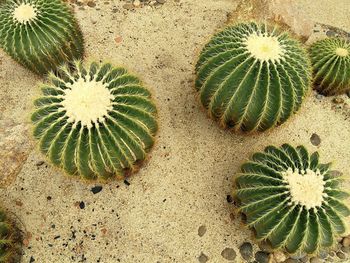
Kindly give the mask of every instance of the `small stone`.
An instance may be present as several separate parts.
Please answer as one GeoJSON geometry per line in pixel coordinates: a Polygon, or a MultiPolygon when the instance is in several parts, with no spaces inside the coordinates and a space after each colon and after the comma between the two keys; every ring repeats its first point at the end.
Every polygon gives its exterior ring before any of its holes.
{"type": "Polygon", "coordinates": [[[207,256],[202,252],[198,258],[198,261],[201,263],[206,263],[208,260],[209,259],[208,256],[207,256]]]}
{"type": "Polygon", "coordinates": [[[201,237],[205,235],[203,234],[205,234],[207,230],[205,225],[201,225],[198,229],[198,235],[201,237]]]}
{"type": "Polygon", "coordinates": [[[344,239],[343,237],[342,244],[345,248],[346,247],[350,247],[350,237],[345,237],[344,239]]]}
{"type": "Polygon", "coordinates": [[[317,94],[316,97],[316,98],[320,100],[324,98],[325,97],[321,94],[317,94]]]}
{"type": "Polygon", "coordinates": [[[37,167],[41,166],[46,162],[42,161],[38,161],[36,164],[37,167]]]}
{"type": "Polygon", "coordinates": [[[80,209],[84,209],[85,208],[85,204],[82,200],[79,204],[80,209]]]}
{"type": "Polygon", "coordinates": [[[140,7],[141,5],[141,4],[140,0],[135,0],[133,3],[134,6],[136,7],[140,7]]]}
{"type": "Polygon", "coordinates": [[[134,5],[131,3],[127,3],[123,5],[123,8],[129,10],[130,10],[134,9],[134,5]]]}
{"type": "Polygon", "coordinates": [[[332,100],[333,102],[333,103],[337,104],[341,104],[344,103],[344,99],[337,97],[332,100]]]}
{"type": "Polygon", "coordinates": [[[345,259],[346,257],[346,256],[342,251],[341,253],[340,251],[336,253],[337,257],[341,259],[345,259]]]}
{"type": "Polygon", "coordinates": [[[341,251],[347,254],[349,254],[350,252],[350,247],[348,247],[342,246],[341,249],[341,251]]]}
{"type": "Polygon", "coordinates": [[[89,7],[93,7],[92,8],[96,6],[96,3],[93,1],[88,1],[87,4],[89,7]]]}
{"type": "Polygon", "coordinates": [[[314,257],[310,259],[310,263],[322,263],[323,261],[321,259],[314,257]]]}
{"type": "Polygon", "coordinates": [[[162,4],[163,4],[167,1],[165,0],[157,0],[157,3],[162,4]]]}
{"type": "Polygon", "coordinates": [[[288,259],[283,263],[299,263],[299,261],[295,259],[290,258],[288,259]]]}
{"type": "Polygon", "coordinates": [[[328,30],[326,33],[327,36],[330,37],[335,37],[336,36],[336,32],[332,30],[328,30]]]}
{"type": "Polygon", "coordinates": [[[268,263],[269,261],[269,253],[262,251],[258,251],[255,255],[255,260],[259,263],[268,263]]]}
{"type": "Polygon", "coordinates": [[[324,259],[328,257],[328,253],[325,251],[320,251],[319,253],[319,257],[322,259],[324,259]]]}
{"type": "Polygon", "coordinates": [[[315,133],[313,133],[310,139],[311,143],[315,146],[319,146],[321,142],[321,141],[320,137],[315,133]]]}
{"type": "Polygon", "coordinates": [[[299,260],[304,263],[308,263],[309,261],[309,257],[308,256],[305,256],[299,260]]]}
{"type": "Polygon", "coordinates": [[[116,38],[114,39],[117,44],[121,43],[122,41],[122,37],[118,35],[119,36],[114,37],[116,38]]]}
{"type": "Polygon", "coordinates": [[[91,192],[94,194],[96,194],[102,191],[103,187],[101,186],[96,186],[91,188],[91,192]]]}
{"type": "Polygon", "coordinates": [[[283,252],[279,251],[277,251],[273,253],[273,258],[274,258],[276,262],[283,262],[285,261],[287,257],[286,256],[283,252]]]}
{"type": "Polygon", "coordinates": [[[233,201],[233,199],[231,195],[227,195],[227,199],[226,197],[228,203],[232,203],[233,201]]]}
{"type": "Polygon", "coordinates": [[[230,261],[235,259],[236,257],[236,251],[235,253],[234,249],[230,248],[226,248],[221,252],[221,256],[227,260],[229,260],[230,261]]]}
{"type": "Polygon", "coordinates": [[[33,256],[31,256],[29,262],[30,263],[36,262],[35,261],[35,260],[33,256]]]}
{"type": "Polygon", "coordinates": [[[239,248],[240,253],[243,259],[248,260],[250,260],[252,258],[253,254],[253,248],[252,244],[248,242],[244,242],[239,248]]]}
{"type": "Polygon", "coordinates": [[[307,256],[307,254],[305,253],[299,253],[301,254],[297,254],[290,256],[291,259],[295,259],[298,260],[303,258],[307,256]]]}
{"type": "Polygon", "coordinates": [[[262,251],[267,252],[272,252],[273,250],[272,246],[271,245],[271,244],[266,241],[263,241],[259,243],[259,247],[262,251]]]}

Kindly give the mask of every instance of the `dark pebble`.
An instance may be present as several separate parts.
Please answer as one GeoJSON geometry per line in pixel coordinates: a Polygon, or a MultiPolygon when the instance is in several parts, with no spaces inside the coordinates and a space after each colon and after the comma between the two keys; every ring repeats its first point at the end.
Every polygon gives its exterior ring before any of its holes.
{"type": "Polygon", "coordinates": [[[80,209],[84,209],[85,208],[85,204],[82,200],[79,204],[80,209]]]}
{"type": "Polygon", "coordinates": [[[227,195],[227,199],[226,197],[228,203],[232,203],[233,201],[233,199],[231,195],[227,195]]]}
{"type": "Polygon", "coordinates": [[[340,104],[344,103],[344,99],[337,97],[333,99],[332,102],[336,104],[340,104]]]}
{"type": "Polygon", "coordinates": [[[95,7],[96,5],[97,4],[93,1],[89,1],[88,3],[87,1],[87,5],[90,7],[95,7]]]}
{"type": "Polygon", "coordinates": [[[321,142],[321,141],[320,137],[315,133],[313,133],[310,139],[311,143],[315,146],[319,146],[321,142]]]}
{"type": "Polygon", "coordinates": [[[251,243],[247,242],[246,242],[242,244],[239,248],[240,253],[243,259],[244,258],[246,260],[250,260],[252,258],[253,254],[253,247],[251,243]]]}
{"type": "Polygon", "coordinates": [[[46,162],[42,161],[38,161],[36,164],[37,167],[41,166],[46,162]]]}
{"type": "Polygon", "coordinates": [[[128,186],[130,186],[130,183],[126,180],[124,180],[124,184],[128,186]]]}
{"type": "Polygon", "coordinates": [[[346,256],[342,251],[341,253],[340,251],[336,253],[337,257],[341,259],[345,259],[346,257],[346,256]]]}
{"type": "Polygon", "coordinates": [[[258,251],[255,255],[255,260],[260,263],[268,263],[269,261],[269,253],[261,251],[258,251]]]}
{"type": "Polygon", "coordinates": [[[162,4],[163,4],[167,1],[165,0],[157,0],[157,3],[162,4]]]}
{"type": "Polygon", "coordinates": [[[33,256],[31,256],[29,262],[30,263],[35,262],[35,260],[33,256]]]}
{"type": "Polygon", "coordinates": [[[101,186],[95,186],[91,188],[91,192],[94,194],[96,194],[102,191],[103,187],[101,186]]]}
{"type": "Polygon", "coordinates": [[[198,229],[198,235],[201,237],[205,235],[203,234],[205,234],[207,230],[205,225],[201,225],[198,229]]]}
{"type": "Polygon", "coordinates": [[[236,251],[235,253],[234,249],[230,248],[226,248],[221,252],[221,256],[227,260],[231,260],[230,261],[235,259],[236,257],[236,251]]]}
{"type": "Polygon", "coordinates": [[[208,256],[207,256],[202,252],[198,258],[198,261],[201,263],[206,263],[208,260],[209,259],[208,256]]]}

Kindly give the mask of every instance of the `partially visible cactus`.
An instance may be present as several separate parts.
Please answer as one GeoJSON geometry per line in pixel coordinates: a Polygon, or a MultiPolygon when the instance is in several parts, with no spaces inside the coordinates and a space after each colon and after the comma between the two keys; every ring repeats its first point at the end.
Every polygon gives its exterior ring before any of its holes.
{"type": "Polygon", "coordinates": [[[255,153],[250,160],[241,166],[242,173],[238,175],[235,181],[236,187],[234,193],[238,201],[240,211],[246,215],[247,224],[255,230],[258,241],[267,240],[275,249],[284,248],[290,253],[302,253],[315,254],[334,245],[338,237],[344,234],[348,229],[350,209],[344,204],[343,200],[349,197],[348,193],[340,189],[342,180],[330,170],[330,164],[320,164],[318,152],[311,154],[302,146],[295,147],[285,144],[278,148],[273,146],[266,147],[264,152],[255,153]]]}
{"type": "Polygon", "coordinates": [[[69,174],[79,176],[86,179],[106,179],[112,177],[123,177],[128,169],[133,171],[137,168],[136,164],[146,158],[146,154],[152,146],[157,128],[156,115],[156,108],[153,103],[149,92],[137,77],[130,75],[126,69],[119,67],[114,67],[110,64],[102,64],[92,63],[86,68],[79,62],[75,62],[75,70],[71,70],[67,67],[61,67],[58,71],[58,76],[50,74],[48,83],[42,86],[43,96],[35,101],[36,110],[32,116],[32,120],[35,126],[34,135],[40,142],[40,149],[51,160],[53,164],[62,168],[69,174]]]}
{"type": "Polygon", "coordinates": [[[341,94],[350,91],[350,42],[344,39],[338,38],[329,38],[327,39],[320,40],[311,45],[310,52],[314,75],[314,80],[315,88],[320,92],[326,95],[330,95],[341,94]]]}
{"type": "Polygon", "coordinates": [[[68,62],[75,59],[81,59],[84,53],[83,40],[82,34],[74,17],[69,7],[61,0],[52,0],[48,1],[38,0],[8,0],[0,6],[0,47],[19,63],[36,73],[41,75],[55,69],[64,62],[68,62]]]}
{"type": "Polygon", "coordinates": [[[19,252],[19,240],[18,236],[17,231],[13,225],[13,224],[9,219],[5,212],[1,207],[0,210],[0,263],[13,263],[18,262],[19,252]]]}
{"type": "Polygon", "coordinates": [[[291,37],[288,33],[282,31],[276,27],[272,28],[265,24],[261,25],[253,22],[244,24],[243,23],[228,27],[213,37],[201,52],[196,68],[197,79],[195,84],[202,104],[208,111],[210,116],[218,121],[224,127],[248,132],[255,131],[263,131],[283,123],[294,113],[298,110],[310,86],[311,67],[307,54],[299,42],[291,37]]]}

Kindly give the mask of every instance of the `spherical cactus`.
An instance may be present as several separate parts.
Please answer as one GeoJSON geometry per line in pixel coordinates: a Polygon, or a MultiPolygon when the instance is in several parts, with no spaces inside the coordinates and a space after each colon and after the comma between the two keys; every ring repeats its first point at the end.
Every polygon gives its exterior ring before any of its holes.
{"type": "Polygon", "coordinates": [[[290,37],[290,35],[276,27],[271,29],[267,24],[260,25],[253,22],[246,24],[239,24],[228,27],[213,37],[201,52],[196,68],[197,79],[195,83],[202,105],[207,109],[210,116],[218,121],[224,127],[247,132],[258,131],[263,131],[282,123],[286,121],[292,114],[298,110],[310,85],[310,78],[311,72],[308,57],[298,41],[290,37]]]}
{"type": "Polygon", "coordinates": [[[340,94],[350,90],[350,44],[347,40],[338,38],[333,38],[316,41],[310,48],[310,54],[313,68],[315,88],[320,92],[326,95],[340,94]]]}
{"type": "Polygon", "coordinates": [[[18,254],[19,247],[19,240],[17,231],[13,224],[9,219],[5,212],[5,211],[0,208],[0,263],[11,263],[20,262],[18,261],[19,253],[18,254]]]}
{"type": "Polygon", "coordinates": [[[245,214],[248,226],[254,228],[258,241],[266,240],[271,243],[273,248],[284,248],[290,253],[301,253],[316,254],[320,251],[333,246],[339,236],[346,233],[349,221],[347,218],[350,214],[350,209],[342,202],[350,195],[340,189],[341,179],[330,171],[330,164],[320,164],[317,151],[310,156],[304,146],[293,147],[285,143],[279,148],[271,146],[267,147],[264,152],[255,153],[250,160],[241,166],[242,173],[235,179],[236,187],[234,194],[238,201],[240,211],[245,214]]]}
{"type": "Polygon", "coordinates": [[[62,0],[52,0],[48,1],[38,0],[7,0],[0,8],[0,47],[19,63],[36,73],[41,75],[46,73],[51,70],[55,70],[60,64],[76,59],[82,58],[84,50],[82,34],[70,9],[62,0]]]}
{"type": "Polygon", "coordinates": [[[128,171],[135,171],[138,163],[145,159],[147,153],[154,143],[154,136],[157,130],[156,113],[156,108],[152,102],[150,93],[136,76],[130,75],[126,69],[119,67],[114,67],[110,64],[103,64],[91,63],[87,68],[79,62],[75,62],[74,71],[66,67],[59,68],[57,76],[49,74],[49,83],[42,87],[43,96],[35,101],[36,110],[31,117],[34,124],[34,135],[40,142],[40,149],[51,160],[53,164],[62,168],[70,175],[76,175],[86,179],[106,179],[112,177],[122,178],[128,171]]]}

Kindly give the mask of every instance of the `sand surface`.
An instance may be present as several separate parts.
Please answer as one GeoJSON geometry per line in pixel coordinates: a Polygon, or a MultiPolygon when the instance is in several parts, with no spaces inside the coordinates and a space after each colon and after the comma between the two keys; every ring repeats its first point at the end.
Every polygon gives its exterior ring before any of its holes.
{"type": "MultiPolygon", "coordinates": [[[[342,171],[350,180],[350,119],[345,105],[336,106],[330,98],[317,99],[315,93],[310,94],[299,113],[286,124],[269,132],[258,135],[246,136],[238,135],[222,130],[208,118],[199,105],[193,86],[193,69],[197,54],[210,35],[223,26],[232,12],[239,7],[240,1],[230,0],[170,0],[156,8],[145,7],[134,10],[126,10],[122,7],[125,1],[98,1],[95,7],[73,5],[86,40],[87,60],[110,61],[117,65],[124,65],[133,72],[139,75],[151,90],[159,111],[159,130],[156,144],[148,162],[136,175],[128,179],[128,183],[122,181],[105,184],[99,193],[93,194],[91,188],[99,184],[85,184],[67,177],[49,165],[31,140],[29,116],[32,109],[32,99],[38,95],[37,84],[41,79],[19,66],[0,49],[0,145],[6,154],[2,155],[1,166],[3,186],[0,190],[1,202],[11,213],[15,214],[25,237],[23,262],[58,263],[74,262],[137,263],[198,262],[199,255],[203,253],[209,258],[209,262],[227,262],[220,254],[226,248],[233,248],[237,254],[235,262],[242,262],[237,248],[245,241],[253,242],[252,233],[247,229],[243,228],[239,218],[232,214],[234,206],[226,201],[232,189],[232,178],[239,169],[239,165],[251,154],[270,144],[279,145],[286,142],[296,145],[303,144],[311,151],[319,151],[323,162],[334,161],[334,169],[342,171]],[[321,137],[321,143],[317,148],[310,143],[310,136],[315,132],[321,137]],[[206,231],[201,238],[198,234],[199,226],[205,226],[206,231]]],[[[292,4],[293,12],[315,22],[335,26],[350,32],[350,0],[297,0],[292,4]]],[[[267,1],[266,6],[273,4],[274,8],[285,8],[284,4],[267,1]]],[[[345,103],[350,104],[350,98],[343,96],[345,103]]]]}

